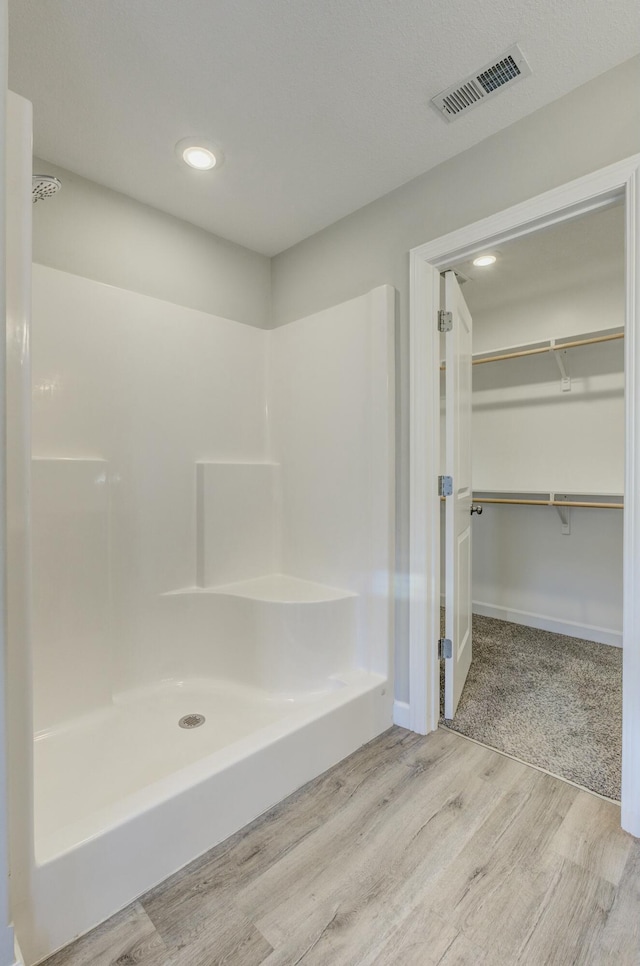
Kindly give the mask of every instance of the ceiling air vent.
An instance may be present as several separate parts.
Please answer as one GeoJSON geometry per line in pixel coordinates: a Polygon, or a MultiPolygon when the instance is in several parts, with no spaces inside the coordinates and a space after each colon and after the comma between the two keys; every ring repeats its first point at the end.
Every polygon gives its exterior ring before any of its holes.
{"type": "Polygon", "coordinates": [[[438,111],[447,121],[451,121],[470,110],[482,101],[494,95],[506,87],[531,74],[531,69],[518,45],[514,45],[496,60],[486,65],[463,80],[441,92],[431,100],[438,111]]]}

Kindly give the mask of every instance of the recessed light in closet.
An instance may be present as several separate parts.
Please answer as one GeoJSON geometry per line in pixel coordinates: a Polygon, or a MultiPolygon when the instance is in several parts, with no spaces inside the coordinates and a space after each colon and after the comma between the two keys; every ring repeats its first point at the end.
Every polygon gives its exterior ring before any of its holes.
{"type": "Polygon", "coordinates": [[[219,148],[205,139],[191,137],[183,139],[176,144],[176,152],[177,156],[191,167],[197,170],[206,171],[220,166],[223,156],[219,148]]]}
{"type": "Polygon", "coordinates": [[[487,267],[494,264],[496,261],[496,255],[486,254],[477,257],[473,261],[473,265],[477,267],[487,267]]]}
{"type": "Polygon", "coordinates": [[[213,168],[216,164],[216,159],[213,153],[202,147],[193,146],[186,148],[183,152],[183,159],[190,166],[200,170],[207,170],[213,168]]]}

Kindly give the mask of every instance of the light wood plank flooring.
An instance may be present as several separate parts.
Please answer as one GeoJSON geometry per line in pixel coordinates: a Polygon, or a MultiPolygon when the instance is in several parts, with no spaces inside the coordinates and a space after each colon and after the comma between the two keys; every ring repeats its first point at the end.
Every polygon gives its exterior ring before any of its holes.
{"type": "Polygon", "coordinates": [[[619,807],[444,730],[422,737],[394,727],[97,929],[47,961],[47,966],[386,966],[581,966],[640,966],[640,843],[619,829],[619,807]]]}

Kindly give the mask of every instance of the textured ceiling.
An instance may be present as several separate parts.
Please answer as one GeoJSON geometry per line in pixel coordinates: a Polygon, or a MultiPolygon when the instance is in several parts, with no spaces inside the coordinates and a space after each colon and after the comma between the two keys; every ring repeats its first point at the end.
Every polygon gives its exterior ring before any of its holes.
{"type": "Polygon", "coordinates": [[[10,0],[10,87],[34,103],[34,151],[41,157],[255,250],[273,255],[639,52],[640,3],[628,0],[262,0],[10,0]],[[522,45],[534,74],[449,125],[428,106],[432,96],[492,59],[516,41],[522,45]],[[193,172],[177,160],[173,147],[178,140],[196,133],[221,144],[227,161],[212,173],[193,172]]]}

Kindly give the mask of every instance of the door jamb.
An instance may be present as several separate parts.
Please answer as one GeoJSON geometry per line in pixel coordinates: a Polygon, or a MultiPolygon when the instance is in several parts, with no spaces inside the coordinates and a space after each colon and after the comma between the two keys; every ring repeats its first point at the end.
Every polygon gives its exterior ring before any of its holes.
{"type": "Polygon", "coordinates": [[[440,455],[439,335],[436,322],[440,298],[440,271],[477,254],[477,252],[604,207],[623,197],[625,208],[625,487],[624,544],[622,825],[630,833],[640,835],[640,392],[640,153],[417,247],[410,251],[410,554],[409,621],[410,670],[409,727],[422,735],[437,728],[439,713],[439,682],[437,648],[440,619],[440,501],[437,490],[440,455]]]}

